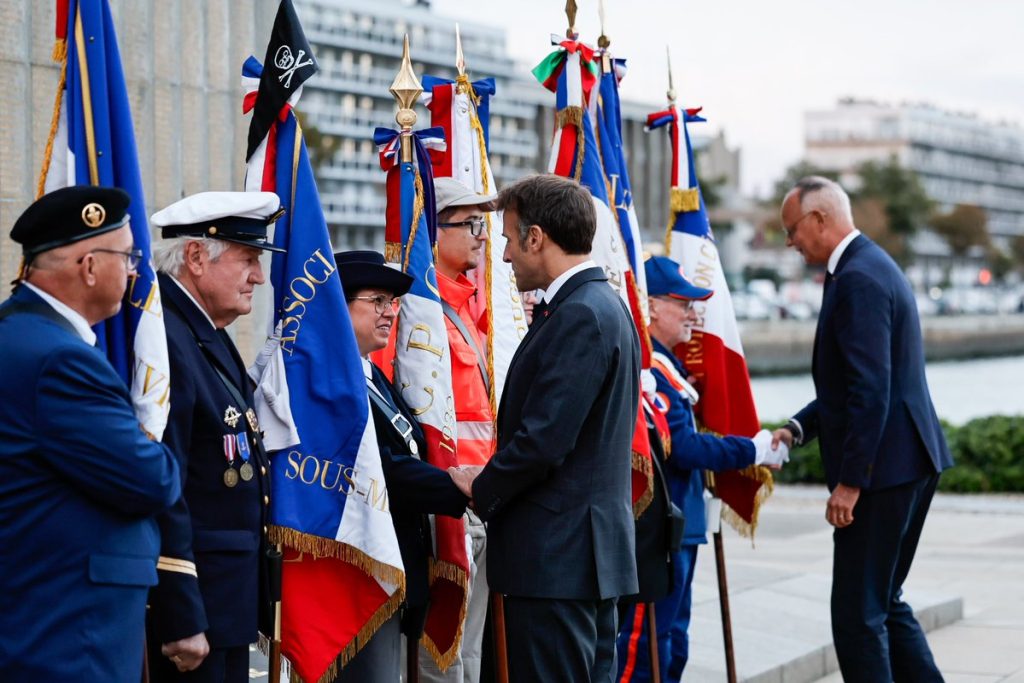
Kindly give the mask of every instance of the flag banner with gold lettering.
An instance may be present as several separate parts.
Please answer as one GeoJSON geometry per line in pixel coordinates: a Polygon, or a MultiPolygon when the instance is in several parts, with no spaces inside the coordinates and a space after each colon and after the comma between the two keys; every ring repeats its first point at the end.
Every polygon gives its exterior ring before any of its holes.
{"type": "MultiPolygon", "coordinates": [[[[701,192],[686,123],[705,121],[699,114],[700,110],[675,107],[648,115],[647,130],[665,127],[670,136],[672,155],[670,201],[670,219],[666,239],[666,252],[682,266],[686,277],[699,287],[712,289],[715,293],[709,300],[692,302],[699,315],[690,341],[673,349],[697,381],[701,395],[694,412],[704,428],[720,435],[753,436],[760,428],[732,301],[701,192]]],[[[715,473],[715,493],[728,508],[722,516],[743,535],[752,535],[756,528],[759,506],[771,494],[773,479],[766,467],[751,466],[742,470],[715,473]]]]}
{"type": "MultiPolygon", "coordinates": [[[[273,255],[270,278],[273,289],[272,328],[279,339],[259,383],[261,412],[292,419],[295,428],[271,434],[274,419],[263,419],[268,442],[278,449],[271,457],[271,541],[284,545],[281,611],[281,649],[294,674],[308,683],[333,680],[338,672],[397,610],[404,598],[405,576],[391,516],[381,460],[371,416],[364,373],[306,147],[294,111],[300,90],[296,86],[249,160],[245,189],[277,192],[286,214],[276,222],[274,244],[288,251],[273,255]],[[276,386],[265,376],[283,367],[276,386]],[[298,442],[288,443],[290,434],[298,435],[298,442]],[[286,401],[288,410],[280,411],[280,401],[286,401]]],[[[279,63],[264,67],[251,56],[243,66],[243,83],[247,88],[246,111],[251,110],[263,93],[260,77],[265,67],[286,73],[295,63],[279,63]]],[[[272,41],[267,51],[270,56],[284,52],[272,41]]],[[[290,33],[275,30],[274,37],[290,33]]]]}
{"type": "MultiPolygon", "coordinates": [[[[403,132],[377,127],[373,138],[379,149],[381,168],[386,171],[386,208],[385,253],[387,262],[413,277],[413,285],[402,301],[398,314],[394,364],[394,381],[422,427],[427,444],[426,461],[444,470],[456,465],[457,428],[451,371],[451,359],[444,316],[437,283],[434,255],[437,228],[430,151],[444,148],[443,130],[435,127],[417,132],[403,132]],[[412,149],[413,161],[401,161],[401,146],[405,135],[412,149]]],[[[434,554],[429,567],[430,603],[421,643],[441,670],[445,671],[458,656],[468,596],[469,565],[463,520],[437,514],[433,519],[434,554]]]]}
{"type": "MultiPolygon", "coordinates": [[[[489,160],[489,100],[495,93],[495,81],[490,78],[470,82],[466,76],[461,76],[455,81],[424,75],[424,103],[431,114],[431,123],[444,129],[448,152],[432,168],[437,177],[452,177],[478,193],[491,194],[497,191],[489,160]]],[[[483,263],[466,274],[483,295],[470,298],[470,307],[482,330],[486,331],[487,370],[490,376],[492,414],[496,415],[509,364],[527,328],[522,302],[511,265],[502,260],[506,242],[502,232],[501,213],[489,212],[485,214],[488,238],[484,245],[483,263]]]]}
{"type": "MultiPolygon", "coordinates": [[[[630,309],[642,338],[647,332],[641,303],[618,219],[612,207],[610,187],[601,156],[599,143],[595,134],[599,76],[598,57],[590,47],[574,39],[558,41],[559,49],[547,57],[533,72],[538,81],[556,94],[556,119],[549,166],[549,172],[576,180],[589,191],[594,203],[597,219],[591,257],[605,271],[609,282],[630,309]]],[[[639,517],[653,497],[653,473],[648,432],[642,411],[638,406],[632,449],[632,499],[634,515],[639,517]]],[[[644,357],[649,361],[649,342],[644,357]]]]}
{"type": "Polygon", "coordinates": [[[120,187],[131,196],[129,211],[134,245],[143,255],[134,275],[130,277],[126,299],[119,313],[94,327],[100,346],[130,389],[135,411],[144,429],[154,440],[162,437],[169,410],[170,371],[159,289],[151,256],[151,242],[127,91],[112,17],[106,0],[57,0],[57,39],[53,58],[61,63],[60,82],[38,188],[38,195],[71,185],[82,184],[120,187]]]}

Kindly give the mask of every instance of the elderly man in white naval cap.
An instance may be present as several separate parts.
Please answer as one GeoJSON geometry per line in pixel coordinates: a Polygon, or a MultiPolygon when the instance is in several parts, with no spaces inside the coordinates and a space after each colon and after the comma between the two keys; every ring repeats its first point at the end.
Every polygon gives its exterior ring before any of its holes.
{"type": "Polygon", "coordinates": [[[266,281],[259,259],[263,250],[283,252],[266,239],[268,228],[280,214],[278,196],[262,192],[206,192],[184,198],[152,216],[151,221],[163,233],[154,253],[164,311],[170,361],[170,416],[164,439],[178,457],[183,479],[183,498],[160,519],[161,553],[158,564],[159,585],[151,591],[148,630],[152,681],[178,680],[241,683],[248,680],[248,645],[269,629],[269,589],[265,534],[270,498],[267,458],[253,407],[253,391],[238,352],[224,328],[251,310],[254,288],[266,281]]]}

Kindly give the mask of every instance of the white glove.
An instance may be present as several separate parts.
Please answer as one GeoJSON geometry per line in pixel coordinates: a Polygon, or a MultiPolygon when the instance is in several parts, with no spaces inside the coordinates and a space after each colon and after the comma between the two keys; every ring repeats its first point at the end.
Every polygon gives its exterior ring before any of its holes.
{"type": "Polygon", "coordinates": [[[789,449],[785,444],[780,442],[777,449],[772,450],[771,446],[772,438],[772,433],[766,429],[762,429],[754,436],[752,440],[755,446],[755,465],[762,465],[780,467],[784,463],[789,462],[789,449]]]}
{"type": "Polygon", "coordinates": [[[279,321],[274,331],[267,339],[264,346],[258,354],[252,366],[248,369],[247,373],[252,380],[257,384],[261,383],[268,364],[275,353],[281,345],[281,333],[282,327],[279,321]]]}

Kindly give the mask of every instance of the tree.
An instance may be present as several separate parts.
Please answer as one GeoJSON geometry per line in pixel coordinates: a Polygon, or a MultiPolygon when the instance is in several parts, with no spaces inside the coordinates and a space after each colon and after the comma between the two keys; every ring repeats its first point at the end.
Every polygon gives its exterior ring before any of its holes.
{"type": "Polygon", "coordinates": [[[932,212],[933,203],[926,193],[915,172],[900,165],[896,156],[892,155],[885,164],[873,161],[866,162],[858,168],[860,184],[856,192],[851,193],[851,199],[855,204],[867,200],[877,200],[883,204],[886,219],[884,232],[880,231],[878,238],[880,243],[888,244],[887,252],[903,265],[909,262],[911,256],[908,243],[910,238],[921,226],[925,225],[932,212]]]}
{"type": "Polygon", "coordinates": [[[302,112],[296,111],[296,115],[301,126],[311,165],[316,173],[322,164],[332,158],[339,148],[342,140],[334,136],[322,133],[302,112]]]}
{"type": "Polygon", "coordinates": [[[958,204],[948,213],[935,215],[931,220],[931,225],[934,231],[945,239],[955,256],[964,257],[972,246],[986,247],[990,246],[990,237],[987,227],[987,214],[983,209],[974,205],[958,204]]]}
{"type": "Polygon", "coordinates": [[[1018,235],[1010,242],[1010,246],[1012,258],[1016,262],[1018,269],[1024,270],[1024,235],[1018,235]]]}

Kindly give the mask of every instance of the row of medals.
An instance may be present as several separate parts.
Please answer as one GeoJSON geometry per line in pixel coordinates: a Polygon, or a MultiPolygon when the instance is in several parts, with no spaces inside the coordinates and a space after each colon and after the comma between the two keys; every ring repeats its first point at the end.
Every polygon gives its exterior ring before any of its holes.
{"type": "Polygon", "coordinates": [[[223,478],[225,485],[229,487],[234,487],[239,483],[239,479],[247,482],[253,479],[254,473],[254,467],[248,462],[243,462],[238,470],[234,469],[232,462],[224,472],[223,478]]]}
{"type": "MultiPolygon", "coordinates": [[[[230,488],[234,487],[239,483],[239,479],[246,482],[251,481],[254,476],[254,469],[250,462],[244,461],[241,465],[238,470],[234,470],[234,459],[229,464],[223,475],[223,480],[225,485],[230,488]]],[[[234,428],[241,416],[232,405],[225,412],[224,420],[230,427],[234,428]]],[[[258,426],[255,414],[251,407],[244,414],[248,422],[250,427],[254,432],[258,432],[258,426]]],[[[244,438],[248,439],[248,434],[246,433],[244,438]]]]}

